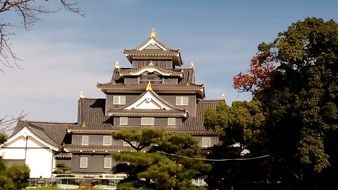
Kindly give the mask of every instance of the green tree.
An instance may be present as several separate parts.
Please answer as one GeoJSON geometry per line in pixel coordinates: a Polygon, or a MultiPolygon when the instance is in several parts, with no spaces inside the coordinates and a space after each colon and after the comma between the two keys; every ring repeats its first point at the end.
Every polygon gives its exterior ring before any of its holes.
{"type": "Polygon", "coordinates": [[[24,188],[28,186],[28,182],[30,170],[26,165],[19,164],[15,164],[11,166],[7,167],[6,166],[2,158],[0,158],[0,189],[20,189],[24,188]]]}
{"type": "Polygon", "coordinates": [[[268,43],[261,43],[258,47],[258,54],[252,59],[249,72],[245,74],[241,73],[234,78],[234,86],[238,89],[244,91],[251,91],[261,103],[266,116],[266,126],[270,144],[269,149],[273,153],[274,169],[272,175],[275,179],[284,183],[293,189],[298,185],[321,189],[324,184],[336,184],[338,170],[337,165],[338,146],[337,142],[338,134],[338,110],[337,106],[338,98],[338,24],[332,20],[327,21],[317,18],[307,18],[303,21],[299,21],[288,27],[287,31],[279,33],[278,37],[273,41],[268,43]]]}
{"type": "Polygon", "coordinates": [[[133,147],[134,151],[120,152],[115,152],[112,154],[114,159],[120,163],[114,167],[113,171],[116,173],[122,172],[127,173],[127,178],[120,182],[118,186],[119,189],[203,189],[192,185],[192,179],[203,178],[209,170],[210,166],[198,160],[190,159],[199,155],[199,149],[196,140],[191,137],[186,135],[166,134],[161,130],[152,128],[146,129],[141,131],[125,130],[113,133],[113,138],[123,140],[128,143],[133,147]]]}
{"type": "Polygon", "coordinates": [[[53,174],[61,174],[70,173],[72,169],[72,168],[66,165],[67,164],[59,163],[61,164],[57,164],[55,170],[54,168],[53,174]]]}
{"type": "MultiPolygon", "coordinates": [[[[225,102],[218,104],[215,110],[209,108],[204,114],[205,119],[204,124],[207,129],[211,129],[216,132],[219,136],[220,143],[212,148],[212,151],[209,155],[210,158],[222,159],[243,158],[259,156],[267,153],[264,148],[266,136],[265,131],[265,119],[260,102],[256,100],[248,102],[241,102],[239,101],[233,102],[230,108],[225,102]]],[[[231,189],[240,185],[265,180],[269,166],[266,159],[260,159],[258,160],[253,160],[218,162],[214,162],[211,172],[210,172],[207,180],[210,189],[231,189]]]]}
{"type": "Polygon", "coordinates": [[[18,190],[24,188],[28,186],[29,182],[28,182],[30,170],[26,165],[18,164],[14,164],[6,169],[6,173],[9,178],[13,181],[13,188],[18,190]]]}

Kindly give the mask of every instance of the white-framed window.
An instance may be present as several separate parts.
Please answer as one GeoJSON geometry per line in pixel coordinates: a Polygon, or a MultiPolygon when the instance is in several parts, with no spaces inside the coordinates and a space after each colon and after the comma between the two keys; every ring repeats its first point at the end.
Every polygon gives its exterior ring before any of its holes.
{"type": "Polygon", "coordinates": [[[86,157],[80,157],[80,168],[88,168],[88,158],[86,157]]]}
{"type": "Polygon", "coordinates": [[[176,125],[176,118],[168,118],[167,126],[168,124],[168,126],[172,126],[176,125]]]}
{"type": "Polygon", "coordinates": [[[120,117],[120,125],[128,125],[128,117],[120,117]]]}
{"type": "Polygon", "coordinates": [[[103,137],[103,145],[107,146],[112,145],[112,136],[108,135],[104,136],[103,137]]]}
{"type": "Polygon", "coordinates": [[[122,143],[123,146],[130,146],[130,144],[128,142],[124,141],[122,143]]]}
{"type": "Polygon", "coordinates": [[[201,147],[204,148],[211,147],[211,137],[202,137],[201,142],[201,147]]]}
{"type": "Polygon", "coordinates": [[[126,103],[126,96],[122,96],[116,95],[117,96],[113,96],[113,104],[116,105],[125,105],[126,103]]]}
{"type": "MultiPolygon", "coordinates": [[[[138,146],[138,142],[132,141],[131,140],[131,144],[136,147],[138,146]]],[[[125,146],[131,146],[128,142],[124,141],[123,141],[122,145],[125,146]]]]}
{"type": "Polygon", "coordinates": [[[104,159],[104,168],[112,168],[112,158],[106,157],[104,159]]]}
{"type": "Polygon", "coordinates": [[[152,117],[142,117],[141,120],[141,125],[154,125],[154,120],[156,120],[152,117]]]}
{"type": "Polygon", "coordinates": [[[83,135],[81,139],[81,145],[89,145],[89,136],[85,135],[83,135]]]}
{"type": "Polygon", "coordinates": [[[187,97],[189,96],[176,96],[176,105],[188,105],[189,98],[187,97]]]}

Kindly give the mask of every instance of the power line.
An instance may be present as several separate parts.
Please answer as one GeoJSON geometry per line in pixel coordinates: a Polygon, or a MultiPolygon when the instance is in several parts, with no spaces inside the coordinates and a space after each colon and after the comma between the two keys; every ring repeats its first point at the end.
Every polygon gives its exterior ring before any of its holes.
{"type": "Polygon", "coordinates": [[[212,159],[202,158],[190,157],[178,155],[164,152],[159,152],[162,154],[173,156],[181,158],[197,160],[202,161],[218,162],[233,161],[242,161],[253,160],[265,158],[271,156],[269,155],[264,155],[255,157],[243,158],[235,158],[219,159],[212,159]]]}

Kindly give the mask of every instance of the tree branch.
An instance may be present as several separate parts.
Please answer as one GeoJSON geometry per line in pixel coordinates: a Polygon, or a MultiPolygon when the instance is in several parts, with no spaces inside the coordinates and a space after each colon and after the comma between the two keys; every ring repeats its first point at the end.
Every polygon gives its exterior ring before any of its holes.
{"type": "MultiPolygon", "coordinates": [[[[5,18],[2,15],[13,12],[18,14],[19,19],[17,20],[21,20],[22,28],[26,29],[40,19],[39,18],[38,15],[43,14],[53,13],[59,10],[49,10],[46,6],[37,3],[33,0],[0,0],[0,12],[1,18],[5,18]]],[[[0,19],[0,66],[0,72],[4,73],[4,68],[20,68],[20,65],[18,63],[20,60],[15,54],[11,48],[11,44],[9,42],[10,38],[8,37],[14,33],[7,32],[7,28],[15,25],[0,19]]],[[[84,16],[79,7],[77,7],[77,3],[73,2],[69,2],[68,0],[59,0],[62,7],[66,10],[70,12],[84,16]]]]}
{"type": "Polygon", "coordinates": [[[1,118],[0,119],[0,133],[3,133],[11,131],[15,126],[16,123],[24,118],[27,114],[26,115],[23,111],[18,115],[20,116],[8,118],[8,116],[7,115],[1,118]]]}

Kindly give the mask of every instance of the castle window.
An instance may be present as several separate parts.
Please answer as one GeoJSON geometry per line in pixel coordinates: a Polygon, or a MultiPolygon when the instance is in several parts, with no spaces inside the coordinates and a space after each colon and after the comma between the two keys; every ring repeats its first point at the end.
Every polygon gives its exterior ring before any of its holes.
{"type": "Polygon", "coordinates": [[[152,117],[142,117],[141,120],[141,125],[154,125],[154,118],[152,117]]]}
{"type": "Polygon", "coordinates": [[[81,157],[80,160],[80,168],[88,168],[88,158],[86,157],[81,157]]]}
{"type": "Polygon", "coordinates": [[[128,125],[128,117],[120,117],[120,125],[128,125]]]}
{"type": "Polygon", "coordinates": [[[112,136],[103,136],[103,145],[107,146],[112,145],[112,136]]]}
{"type": "Polygon", "coordinates": [[[168,120],[167,125],[171,126],[176,125],[176,118],[168,118],[168,120]]]}
{"type": "Polygon", "coordinates": [[[148,74],[144,74],[140,76],[139,80],[139,84],[146,84],[150,81],[153,84],[161,84],[163,83],[163,79],[158,76],[157,74],[153,73],[149,74],[148,72],[148,74]]]}
{"type": "Polygon", "coordinates": [[[122,141],[122,145],[125,146],[130,146],[130,144],[128,142],[124,141],[122,141]]]}
{"type": "Polygon", "coordinates": [[[83,137],[82,135],[81,144],[82,145],[89,145],[89,136],[84,135],[83,137]]]}
{"type": "Polygon", "coordinates": [[[176,105],[188,105],[188,96],[176,96],[176,105]]]}
{"type": "Polygon", "coordinates": [[[202,137],[201,142],[201,147],[204,148],[211,147],[211,137],[202,137]]]}
{"type": "Polygon", "coordinates": [[[112,168],[112,158],[105,157],[104,160],[104,168],[110,168],[108,169],[112,168]]]}
{"type": "Polygon", "coordinates": [[[126,103],[126,96],[113,96],[113,104],[116,105],[125,105],[126,103]]]}

